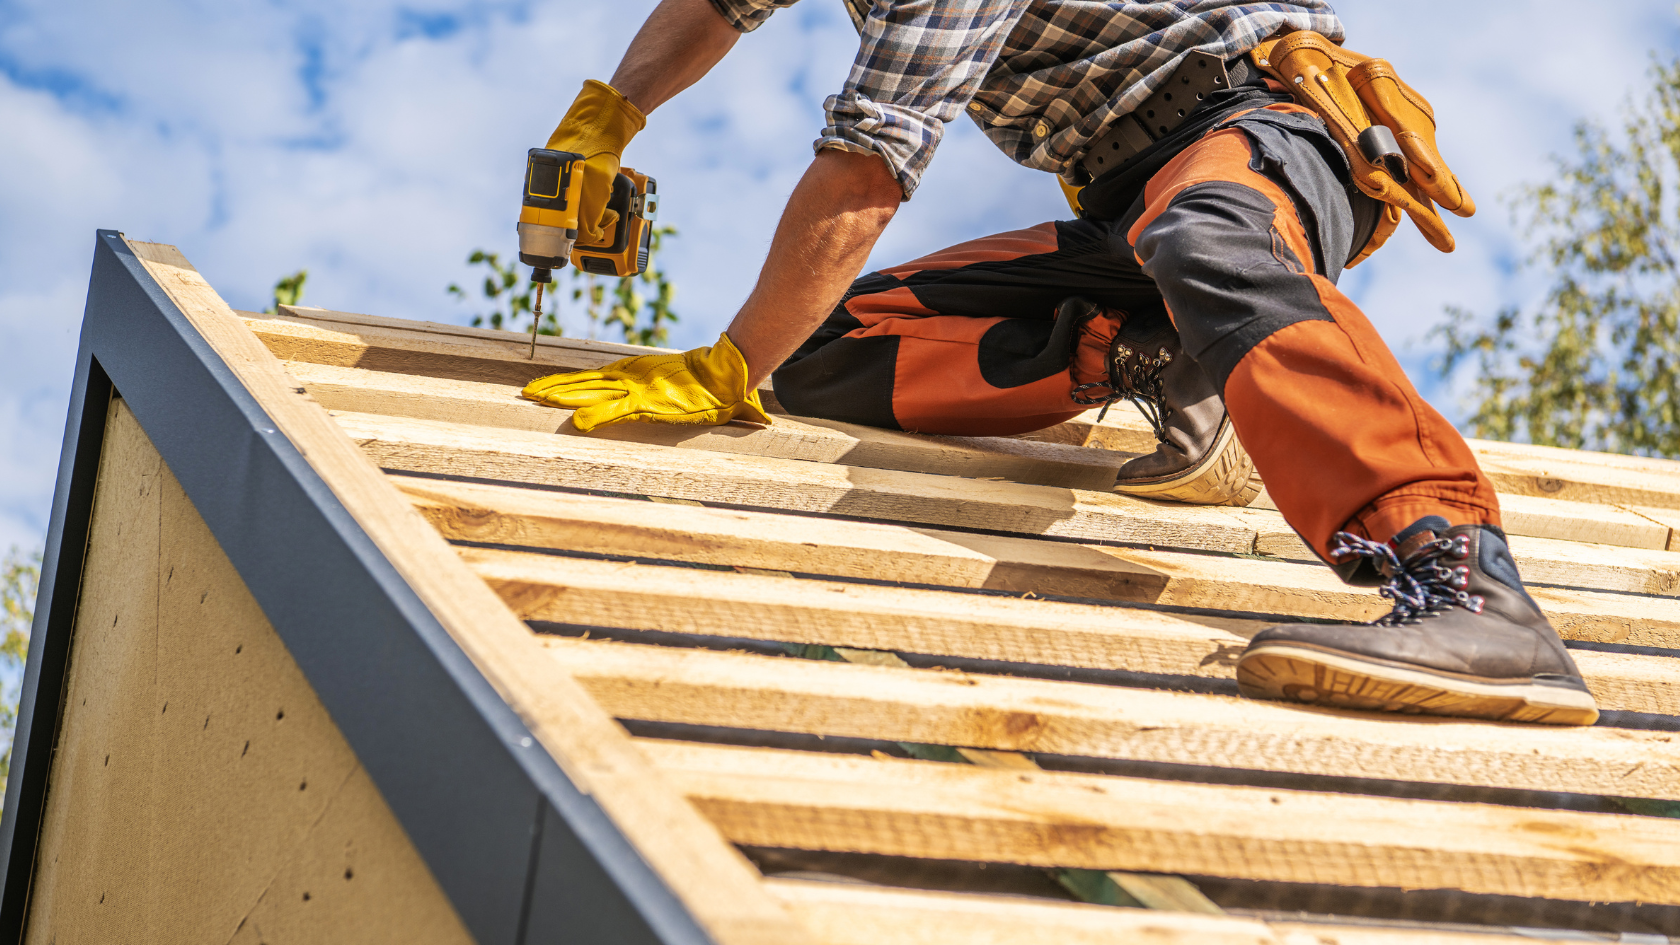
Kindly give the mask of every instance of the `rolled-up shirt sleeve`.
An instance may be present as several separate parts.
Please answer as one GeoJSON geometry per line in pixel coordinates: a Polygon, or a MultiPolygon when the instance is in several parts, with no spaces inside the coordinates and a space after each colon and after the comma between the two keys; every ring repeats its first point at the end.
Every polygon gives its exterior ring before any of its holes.
{"type": "Polygon", "coordinates": [[[742,33],[751,32],[766,21],[778,9],[790,6],[798,0],[708,0],[734,29],[742,33]]]}
{"type": "MultiPolygon", "coordinates": [[[[862,25],[859,51],[844,88],[824,101],[827,125],[813,147],[879,154],[899,181],[906,200],[913,194],[943,134],[945,124],[954,119],[973,98],[1027,4],[1027,0],[876,0],[862,25]]],[[[774,0],[758,0],[767,7],[774,0]]],[[[738,0],[712,0],[713,4],[738,0]]]]}

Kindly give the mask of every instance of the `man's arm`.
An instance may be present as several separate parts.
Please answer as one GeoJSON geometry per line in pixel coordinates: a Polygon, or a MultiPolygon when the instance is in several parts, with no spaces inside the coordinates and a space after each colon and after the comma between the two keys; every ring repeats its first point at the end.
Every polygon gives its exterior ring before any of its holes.
{"type": "MultiPolygon", "coordinates": [[[[533,381],[523,392],[525,397],[577,411],[572,418],[581,430],[628,420],[721,423],[737,417],[767,423],[753,389],[799,347],[836,307],[904,198],[904,186],[880,155],[831,148],[820,150],[788,201],[755,288],[718,345],[677,355],[625,359],[598,371],[555,375],[533,381]]],[[[663,0],[632,41],[611,85],[645,115],[705,75],[731,48],[740,33],[706,0],[663,0]]]]}
{"type": "Polygon", "coordinates": [[[610,83],[645,115],[704,77],[732,48],[740,34],[707,0],[662,0],[637,33],[614,74],[610,83]]]}
{"type": "Polygon", "coordinates": [[[756,286],[727,331],[748,362],[750,384],[756,385],[791,355],[834,309],[865,263],[874,245],[904,197],[900,184],[880,156],[829,149],[819,152],[789,199],[756,286]]]}
{"type": "MultiPolygon", "coordinates": [[[[903,197],[901,186],[881,157],[829,149],[819,152],[787,203],[757,284],[727,332],[746,359],[754,386],[785,360],[826,318],[860,270],[903,197]]],[[[740,35],[707,0],[663,0],[636,34],[610,84],[646,115],[701,78],[730,50],[740,35]]]]}

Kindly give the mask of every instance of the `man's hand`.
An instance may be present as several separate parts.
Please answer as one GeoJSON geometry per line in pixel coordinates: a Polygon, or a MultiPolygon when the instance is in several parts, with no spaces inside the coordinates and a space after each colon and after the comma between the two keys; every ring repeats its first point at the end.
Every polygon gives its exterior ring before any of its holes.
{"type": "Polygon", "coordinates": [[[646,125],[646,117],[615,88],[589,79],[546,145],[549,149],[584,154],[585,160],[580,171],[584,176],[579,209],[579,242],[586,245],[605,243],[605,231],[617,221],[617,213],[606,209],[620,166],[622,152],[633,136],[646,125]]]}
{"type": "Polygon", "coordinates": [[[737,419],[770,424],[758,397],[757,384],[794,351],[831,312],[863,264],[902,196],[899,185],[878,157],[829,150],[820,153],[790,199],[755,291],[727,331],[712,348],[623,359],[600,370],[553,375],[533,381],[522,392],[527,399],[574,410],[573,423],[581,431],[627,421],[714,425],[737,419]]]}
{"type": "Polygon", "coordinates": [[[772,422],[763,409],[757,390],[747,384],[746,364],[726,333],[714,346],[686,352],[625,358],[599,370],[552,375],[532,381],[523,391],[524,397],[554,406],[574,409],[573,423],[582,433],[606,425],[635,421],[680,424],[716,425],[739,419],[765,424],[772,422]]]}

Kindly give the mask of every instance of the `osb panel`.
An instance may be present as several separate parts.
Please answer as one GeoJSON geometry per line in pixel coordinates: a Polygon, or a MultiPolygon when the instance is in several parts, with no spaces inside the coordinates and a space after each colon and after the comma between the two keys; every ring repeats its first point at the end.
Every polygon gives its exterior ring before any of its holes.
{"type": "Polygon", "coordinates": [[[46,945],[117,942],[159,945],[340,942],[465,943],[471,940],[415,850],[247,589],[125,405],[117,400],[111,407],[96,493],[87,567],[72,647],[65,716],[51,777],[26,941],[46,945]]]}

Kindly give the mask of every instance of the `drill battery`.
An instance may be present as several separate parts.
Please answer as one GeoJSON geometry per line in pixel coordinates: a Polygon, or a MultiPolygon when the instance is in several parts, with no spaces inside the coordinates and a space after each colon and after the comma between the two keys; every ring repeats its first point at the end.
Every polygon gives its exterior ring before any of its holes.
{"type": "Polygon", "coordinates": [[[658,198],[655,179],[625,166],[616,178],[607,209],[617,211],[619,217],[605,232],[603,241],[595,244],[576,243],[571,254],[572,263],[582,271],[594,274],[624,277],[641,273],[647,268],[653,228],[652,224],[657,220],[658,198]]]}

